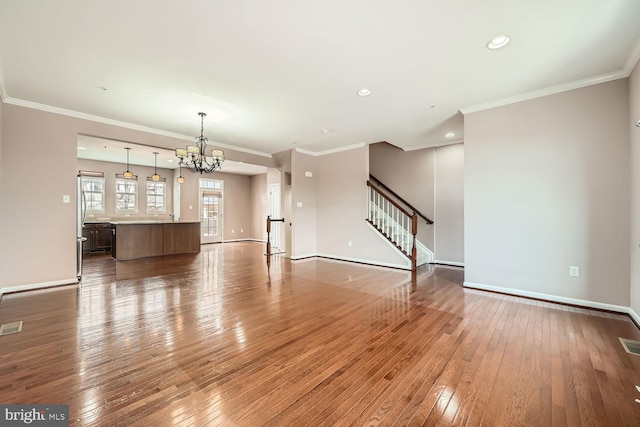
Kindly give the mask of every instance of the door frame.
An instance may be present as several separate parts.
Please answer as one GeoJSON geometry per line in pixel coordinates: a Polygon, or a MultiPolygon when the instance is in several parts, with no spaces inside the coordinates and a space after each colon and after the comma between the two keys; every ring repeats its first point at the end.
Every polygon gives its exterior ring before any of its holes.
{"type": "Polygon", "coordinates": [[[224,239],[223,232],[224,234],[224,181],[219,179],[199,178],[198,192],[199,206],[198,215],[201,225],[200,237],[201,239],[201,244],[223,243],[224,239]],[[219,193],[219,207],[218,226],[219,232],[217,237],[212,239],[205,239],[203,235],[203,221],[202,217],[203,209],[203,199],[204,195],[207,191],[214,193],[219,193]],[[203,187],[203,183],[211,182],[220,183],[219,187],[203,187]]]}

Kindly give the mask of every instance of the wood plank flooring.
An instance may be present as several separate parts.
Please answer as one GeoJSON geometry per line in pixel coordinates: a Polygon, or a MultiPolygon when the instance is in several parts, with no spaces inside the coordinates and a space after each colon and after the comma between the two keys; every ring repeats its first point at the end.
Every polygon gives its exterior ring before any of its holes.
{"type": "Polygon", "coordinates": [[[640,408],[635,384],[640,385],[640,356],[627,355],[617,337],[640,340],[640,332],[625,316],[464,289],[462,268],[422,266],[413,281],[408,272],[321,259],[291,261],[275,255],[267,267],[262,244],[245,242],[204,246],[201,253],[122,262],[105,257],[88,257],[82,286],[4,295],[0,304],[0,323],[24,320],[23,332],[0,337],[0,403],[64,403],[70,406],[71,426],[203,426],[207,425],[266,426],[393,426],[444,425],[467,426],[640,426],[640,408]]]}

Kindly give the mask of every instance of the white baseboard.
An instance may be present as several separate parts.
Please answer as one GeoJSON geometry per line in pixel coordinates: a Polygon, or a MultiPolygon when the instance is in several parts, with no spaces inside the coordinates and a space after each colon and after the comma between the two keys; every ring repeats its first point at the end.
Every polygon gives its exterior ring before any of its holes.
{"type": "Polygon", "coordinates": [[[572,298],[534,292],[510,288],[506,288],[470,282],[465,281],[462,286],[469,288],[490,291],[512,295],[532,298],[565,304],[580,306],[604,310],[628,314],[632,311],[630,307],[616,305],[586,300],[572,298]]]}
{"type": "Polygon", "coordinates": [[[438,264],[450,265],[453,266],[464,267],[464,263],[462,262],[458,262],[442,260],[435,260],[431,263],[438,264]]]}
{"type": "Polygon", "coordinates": [[[5,287],[0,289],[0,294],[7,293],[24,291],[40,289],[59,286],[66,285],[75,285],[79,283],[76,277],[72,279],[60,280],[54,281],[31,284],[20,285],[9,287],[5,287]]]}
{"type": "Polygon", "coordinates": [[[628,309],[628,313],[630,316],[635,322],[637,326],[640,326],[640,315],[634,311],[630,306],[628,309]]]}
{"type": "Polygon", "coordinates": [[[251,238],[241,238],[239,239],[223,240],[222,243],[240,242],[249,241],[257,242],[262,243],[266,243],[266,240],[255,239],[251,238]]]}
{"type": "Polygon", "coordinates": [[[312,254],[298,255],[290,257],[291,260],[297,260],[315,257],[327,258],[340,261],[351,262],[373,266],[378,266],[394,268],[406,270],[411,270],[411,265],[409,264],[407,265],[374,261],[336,255],[319,253],[312,254]]]}

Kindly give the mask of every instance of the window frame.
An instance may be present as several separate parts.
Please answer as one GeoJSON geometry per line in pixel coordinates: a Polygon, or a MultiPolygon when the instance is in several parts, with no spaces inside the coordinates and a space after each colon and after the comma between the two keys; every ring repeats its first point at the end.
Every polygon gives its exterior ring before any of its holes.
{"type": "Polygon", "coordinates": [[[106,191],[106,182],[104,177],[88,176],[81,176],[81,184],[82,192],[84,196],[84,202],[85,210],[86,214],[104,214],[106,211],[106,205],[105,201],[106,191]],[[89,207],[95,199],[89,195],[100,194],[101,196],[101,209],[93,209],[89,208],[89,207]],[[85,189],[85,183],[89,183],[91,182],[100,182],[102,190],[101,191],[97,191],[85,189]]]}
{"type": "MultiPolygon", "coordinates": [[[[137,180],[121,178],[116,178],[115,183],[115,206],[114,206],[116,214],[134,214],[138,213],[138,182],[137,180]],[[134,206],[131,208],[120,209],[118,206],[119,196],[124,195],[134,196],[134,206]],[[133,184],[134,188],[133,192],[130,191],[126,192],[122,192],[118,190],[119,184],[133,184]]],[[[128,204],[128,200],[124,202],[128,204]]]]}
{"type": "Polygon", "coordinates": [[[167,187],[166,182],[160,181],[146,181],[146,214],[167,214],[167,187]],[[162,198],[162,209],[160,210],[153,209],[149,202],[152,197],[157,200],[158,196],[162,198]],[[155,188],[162,187],[162,194],[153,193],[152,195],[150,192],[150,186],[155,188]]]}

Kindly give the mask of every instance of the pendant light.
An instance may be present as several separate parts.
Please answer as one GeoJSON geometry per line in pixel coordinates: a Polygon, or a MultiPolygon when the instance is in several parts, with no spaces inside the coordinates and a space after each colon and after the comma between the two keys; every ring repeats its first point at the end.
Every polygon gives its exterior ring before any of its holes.
{"type": "Polygon", "coordinates": [[[156,182],[160,181],[160,177],[157,173],[157,155],[160,153],[156,152],[153,152],[154,156],[154,175],[152,176],[152,180],[156,182]]]}
{"type": "Polygon", "coordinates": [[[157,172],[157,157],[159,153],[157,152],[153,152],[155,158],[154,163],[154,174],[150,177],[147,178],[148,181],[158,182],[162,181],[164,183],[165,179],[160,177],[157,172]]]}
{"type": "Polygon", "coordinates": [[[124,147],[127,153],[127,157],[126,166],[127,166],[126,171],[121,174],[116,174],[116,178],[132,180],[137,180],[137,176],[132,173],[129,169],[129,151],[132,149],[128,147],[124,147]]]}
{"type": "Polygon", "coordinates": [[[127,153],[127,168],[123,175],[125,178],[130,179],[133,177],[133,173],[129,171],[129,153],[131,149],[132,148],[127,147],[125,149],[127,153]]]}
{"type": "Polygon", "coordinates": [[[179,177],[177,177],[177,181],[179,184],[183,184],[185,182],[185,178],[181,176],[181,169],[182,165],[180,163],[179,165],[179,177]]]}

